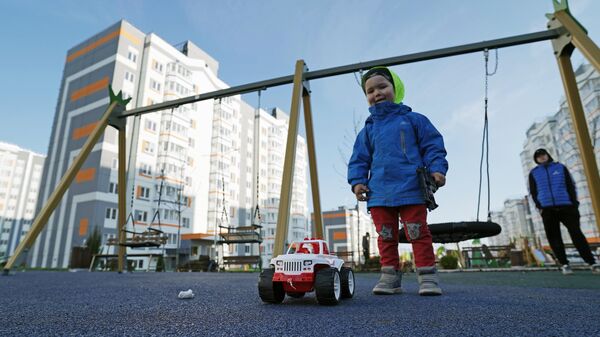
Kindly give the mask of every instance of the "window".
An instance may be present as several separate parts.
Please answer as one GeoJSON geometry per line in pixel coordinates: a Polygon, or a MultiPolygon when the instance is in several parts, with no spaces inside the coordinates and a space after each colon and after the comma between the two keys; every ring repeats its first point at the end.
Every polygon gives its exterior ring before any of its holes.
{"type": "Polygon", "coordinates": [[[127,58],[131,61],[135,63],[137,60],[137,52],[130,50],[128,53],[128,54],[127,58]]]}
{"type": "Polygon", "coordinates": [[[117,213],[117,209],[115,208],[106,208],[105,218],[108,219],[112,219],[112,220],[116,219],[117,213]]]}
{"type": "Polygon", "coordinates": [[[145,175],[151,175],[152,173],[152,166],[148,164],[142,163],[140,169],[139,168],[139,173],[145,175]]]}
{"type": "Polygon", "coordinates": [[[132,83],[134,82],[134,76],[135,78],[134,74],[128,71],[126,71],[125,74],[125,80],[132,83]]]}
{"type": "Polygon", "coordinates": [[[147,222],[148,214],[148,212],[146,211],[142,211],[136,210],[135,213],[135,217],[136,221],[145,222],[147,222]]]}
{"type": "Polygon", "coordinates": [[[152,69],[160,73],[164,72],[163,71],[163,65],[157,61],[155,60],[153,60],[152,63],[152,69]]]}
{"type": "Polygon", "coordinates": [[[147,199],[149,198],[150,188],[142,186],[139,186],[138,189],[138,198],[142,198],[147,199]]]}
{"type": "Polygon", "coordinates": [[[151,120],[147,119],[145,121],[145,129],[156,133],[157,123],[151,120]]]}
{"type": "Polygon", "coordinates": [[[116,183],[110,182],[109,185],[109,192],[111,193],[118,194],[118,184],[116,183]]]}
{"type": "Polygon", "coordinates": [[[161,84],[157,81],[153,79],[151,79],[150,82],[150,88],[158,92],[162,91],[161,90],[161,84]]]}
{"type": "Polygon", "coordinates": [[[150,154],[154,154],[155,152],[155,144],[148,141],[143,141],[142,146],[143,151],[146,153],[150,154]]]}

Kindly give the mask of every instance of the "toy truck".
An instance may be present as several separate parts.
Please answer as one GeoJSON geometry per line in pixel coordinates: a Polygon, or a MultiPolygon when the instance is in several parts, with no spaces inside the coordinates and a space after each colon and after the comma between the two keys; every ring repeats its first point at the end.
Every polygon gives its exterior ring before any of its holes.
{"type": "Polygon", "coordinates": [[[302,241],[292,243],[289,247],[287,253],[271,259],[270,268],[263,270],[260,275],[258,285],[259,295],[262,301],[268,303],[281,303],[284,299],[286,294],[293,298],[302,298],[306,293],[315,291],[318,303],[322,305],[337,305],[342,298],[352,298],[354,294],[354,275],[352,269],[343,266],[344,261],[336,256],[329,253],[326,241],[320,239],[306,238],[302,241]]]}

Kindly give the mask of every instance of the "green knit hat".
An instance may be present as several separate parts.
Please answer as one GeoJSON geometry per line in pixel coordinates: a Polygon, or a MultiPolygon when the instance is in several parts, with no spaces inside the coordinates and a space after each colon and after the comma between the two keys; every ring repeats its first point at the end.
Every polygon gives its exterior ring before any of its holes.
{"type": "Polygon", "coordinates": [[[370,69],[362,76],[361,83],[364,93],[365,91],[365,84],[368,79],[376,75],[382,76],[392,83],[394,90],[394,103],[399,104],[404,99],[405,91],[404,85],[398,75],[386,67],[377,66],[370,69]]]}

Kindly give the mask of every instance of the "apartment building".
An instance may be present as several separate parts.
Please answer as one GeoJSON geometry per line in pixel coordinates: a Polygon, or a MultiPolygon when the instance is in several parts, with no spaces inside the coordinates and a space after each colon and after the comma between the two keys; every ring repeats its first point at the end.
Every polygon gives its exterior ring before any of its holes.
{"type": "Polygon", "coordinates": [[[35,215],[35,208],[38,196],[45,156],[22,148],[16,145],[0,142],[0,261],[4,261],[12,254],[21,240],[29,230],[35,215]]]}
{"type": "Polygon", "coordinates": [[[507,245],[511,242],[518,242],[517,246],[520,246],[520,240],[523,238],[533,239],[535,234],[531,217],[527,197],[522,198],[508,199],[504,201],[503,210],[491,212],[491,217],[492,221],[497,223],[502,227],[502,231],[499,235],[487,238],[487,242],[491,245],[507,245]]]}
{"type": "MultiPolygon", "coordinates": [[[[178,249],[182,234],[200,233],[215,234],[219,224],[242,224],[249,221],[252,208],[257,202],[253,193],[255,165],[253,160],[254,110],[237,95],[216,100],[208,100],[180,106],[176,108],[128,118],[127,125],[128,193],[127,230],[141,232],[149,227],[161,230],[168,236],[168,244],[159,248],[128,249],[128,253],[144,253],[164,256],[167,268],[173,268],[178,255],[184,254],[178,249]]],[[[68,50],[48,153],[50,157],[44,169],[38,210],[42,206],[93,129],[109,102],[106,88],[111,84],[115,91],[122,90],[125,97],[132,99],[126,108],[130,109],[226,88],[227,84],[218,78],[219,63],[189,40],[174,46],[152,33],[145,34],[126,21],[121,21],[68,50]]],[[[94,227],[100,227],[104,242],[117,236],[117,132],[108,127],[27,256],[32,267],[65,268],[68,264],[71,247],[82,245],[94,227]]],[[[274,132],[285,134],[286,123],[262,112],[274,127],[266,126],[267,134],[274,132]]],[[[306,223],[306,193],[304,189],[300,192],[299,208],[306,223]]],[[[106,247],[105,253],[113,253],[116,247],[106,247]]],[[[144,268],[145,261],[141,258],[137,267],[144,268]]],[[[299,189],[306,188],[306,184],[298,183],[299,189]]],[[[296,171],[301,176],[304,165],[296,171]]],[[[269,195],[266,189],[258,195],[269,195]]],[[[265,171],[264,182],[270,178],[265,171]]],[[[300,160],[298,167],[307,163],[300,160]]]]}
{"type": "MultiPolygon", "coordinates": [[[[255,127],[257,138],[256,146],[258,150],[255,160],[256,165],[255,170],[258,181],[254,180],[254,184],[258,186],[258,196],[261,201],[260,205],[263,242],[260,247],[263,266],[268,266],[269,261],[272,257],[278,214],[281,186],[289,120],[289,115],[279,108],[272,108],[267,111],[261,110],[259,116],[255,119],[258,123],[255,127]]],[[[287,234],[286,243],[300,240],[310,235],[310,225],[308,219],[309,212],[307,203],[308,183],[307,167],[308,163],[306,139],[298,134],[297,140],[290,211],[290,220],[287,234]]]]}
{"type": "Polygon", "coordinates": [[[333,253],[340,253],[342,258],[349,262],[353,262],[357,264],[364,263],[363,248],[363,237],[368,236],[368,244],[370,256],[379,256],[377,242],[378,235],[369,215],[355,208],[349,208],[341,205],[337,210],[324,211],[322,214],[323,218],[323,223],[324,239],[329,243],[329,250],[333,253]]]}

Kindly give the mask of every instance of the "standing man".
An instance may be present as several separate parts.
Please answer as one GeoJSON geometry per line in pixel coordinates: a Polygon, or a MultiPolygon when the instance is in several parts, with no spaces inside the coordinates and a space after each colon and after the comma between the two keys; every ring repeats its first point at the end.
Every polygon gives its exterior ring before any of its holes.
{"type": "Polygon", "coordinates": [[[575,185],[569,171],[563,164],[556,162],[545,149],[541,148],[534,152],[534,160],[537,165],[529,174],[529,184],[530,192],[537,208],[541,214],[547,238],[556,258],[562,266],[561,270],[564,275],[573,274],[566,255],[560,229],[561,222],[566,226],[573,242],[583,260],[589,264],[593,273],[600,273],[600,264],[597,264],[587,241],[580,228],[580,217],[575,185]]]}
{"type": "Polygon", "coordinates": [[[368,231],[363,237],[362,240],[363,253],[365,261],[365,264],[367,264],[370,257],[370,235],[368,231]]]}

